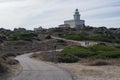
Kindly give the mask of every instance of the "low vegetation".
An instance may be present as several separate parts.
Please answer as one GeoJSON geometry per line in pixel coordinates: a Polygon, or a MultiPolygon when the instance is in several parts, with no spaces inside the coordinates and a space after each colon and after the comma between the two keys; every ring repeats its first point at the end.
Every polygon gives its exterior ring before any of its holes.
{"type": "Polygon", "coordinates": [[[36,34],[32,32],[25,31],[23,32],[14,32],[8,36],[8,40],[12,41],[21,40],[27,41],[31,41],[37,37],[37,34],[36,34]]]}
{"type": "Polygon", "coordinates": [[[61,62],[69,62],[67,63],[72,62],[76,62],[80,60],[78,59],[85,58],[102,59],[107,59],[116,58],[120,58],[120,48],[116,48],[107,46],[104,44],[98,44],[96,45],[87,47],[77,46],[70,47],[66,48],[58,54],[57,53],[58,59],[58,61],[61,62]]]}
{"type": "Polygon", "coordinates": [[[48,29],[47,33],[49,33],[49,34],[57,36],[68,39],[81,41],[82,40],[87,40],[96,41],[100,41],[114,43],[120,43],[120,29],[118,28],[111,28],[109,29],[105,27],[99,27],[99,28],[87,26],[82,29],[78,28],[52,28],[48,29]]]}
{"type": "Polygon", "coordinates": [[[0,29],[0,42],[7,41],[16,41],[20,40],[27,41],[31,41],[38,38],[37,37],[38,35],[33,31],[27,30],[23,28],[15,28],[13,31],[1,28],[0,29]]]}
{"type": "Polygon", "coordinates": [[[111,34],[101,35],[103,34],[90,35],[88,33],[82,32],[83,33],[75,34],[67,34],[63,36],[64,38],[68,39],[81,41],[84,40],[98,41],[108,42],[113,43],[120,43],[120,41],[115,39],[115,36],[111,34]]]}
{"type": "Polygon", "coordinates": [[[86,59],[89,60],[89,59],[93,61],[94,59],[96,62],[91,63],[90,65],[105,65],[110,64],[105,61],[107,59],[116,59],[120,58],[120,48],[110,47],[102,43],[103,44],[98,44],[91,46],[86,47],[80,46],[76,46],[68,47],[64,48],[61,52],[51,51],[53,52],[44,52],[37,54],[36,53],[31,56],[32,58],[36,58],[41,60],[48,61],[56,62],[71,63],[78,62],[78,61],[86,59]],[[97,61],[95,60],[100,59],[100,61],[97,61]]]}

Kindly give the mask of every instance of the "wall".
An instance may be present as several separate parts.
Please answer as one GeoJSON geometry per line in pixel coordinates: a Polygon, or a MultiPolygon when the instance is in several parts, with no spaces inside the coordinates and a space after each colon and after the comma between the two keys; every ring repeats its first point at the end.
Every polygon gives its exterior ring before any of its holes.
{"type": "Polygon", "coordinates": [[[69,21],[64,21],[64,24],[69,24],[71,28],[74,28],[75,26],[75,21],[73,20],[67,20],[69,21]]]}

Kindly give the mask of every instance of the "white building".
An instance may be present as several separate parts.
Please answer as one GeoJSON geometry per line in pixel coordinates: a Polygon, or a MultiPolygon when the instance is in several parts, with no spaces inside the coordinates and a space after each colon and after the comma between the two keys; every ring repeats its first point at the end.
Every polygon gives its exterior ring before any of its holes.
{"type": "Polygon", "coordinates": [[[61,27],[69,27],[74,28],[78,26],[83,27],[84,27],[85,23],[85,21],[80,19],[80,15],[78,9],[75,10],[74,19],[72,20],[68,20],[64,21],[64,24],[58,26],[61,27]]]}

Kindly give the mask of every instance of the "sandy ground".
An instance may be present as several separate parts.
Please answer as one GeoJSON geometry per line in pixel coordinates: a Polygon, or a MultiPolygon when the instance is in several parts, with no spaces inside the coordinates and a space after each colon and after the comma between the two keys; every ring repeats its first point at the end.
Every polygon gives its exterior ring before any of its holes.
{"type": "Polygon", "coordinates": [[[77,76],[77,80],[120,80],[120,66],[114,65],[100,66],[89,66],[83,65],[79,63],[69,63],[71,64],[65,63],[58,63],[60,64],[55,64],[58,66],[66,69],[70,71],[76,75],[77,76]]]}

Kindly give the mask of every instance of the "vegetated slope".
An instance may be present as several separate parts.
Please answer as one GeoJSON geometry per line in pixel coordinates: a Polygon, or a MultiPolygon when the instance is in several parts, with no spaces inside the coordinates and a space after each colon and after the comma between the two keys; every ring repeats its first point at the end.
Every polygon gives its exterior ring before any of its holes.
{"type": "MultiPolygon", "coordinates": [[[[27,30],[23,28],[15,28],[13,31],[11,30],[0,28],[0,54],[1,52],[0,56],[3,54],[1,53],[5,54],[5,55],[10,53],[11,54],[17,55],[16,54],[16,53],[20,54],[26,52],[33,51],[35,48],[36,50],[36,48],[35,44],[37,44],[36,42],[34,45],[34,41],[40,41],[39,37],[38,39],[38,33],[37,35],[34,31],[30,30],[27,30]]],[[[39,47],[38,45],[37,48],[39,47]]]]}
{"type": "Polygon", "coordinates": [[[0,35],[1,39],[0,40],[1,42],[6,41],[16,41],[21,40],[28,41],[32,41],[33,39],[37,39],[37,33],[36,35],[33,31],[24,29],[25,28],[20,28],[16,29],[13,31],[1,28],[0,29],[0,35]]]}
{"type": "Polygon", "coordinates": [[[84,27],[83,29],[77,28],[54,28],[48,29],[47,33],[49,33],[49,34],[65,38],[67,39],[78,40],[78,41],[85,40],[100,41],[114,43],[120,43],[120,29],[118,28],[111,28],[107,29],[106,27],[101,27],[97,28],[88,26],[84,27]]]}

